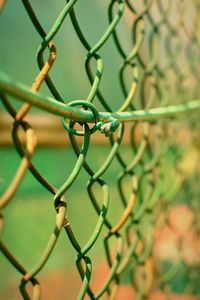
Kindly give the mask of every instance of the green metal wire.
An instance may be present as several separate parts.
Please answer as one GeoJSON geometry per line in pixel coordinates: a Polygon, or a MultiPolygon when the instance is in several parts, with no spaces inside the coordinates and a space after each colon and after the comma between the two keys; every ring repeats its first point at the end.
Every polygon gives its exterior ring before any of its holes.
{"type": "MultiPolygon", "coordinates": [[[[0,85],[1,91],[13,96],[18,100],[27,102],[34,106],[51,113],[71,119],[75,121],[85,122],[89,123],[95,121],[95,117],[91,112],[73,108],[70,103],[66,105],[56,101],[52,98],[43,95],[38,92],[37,93],[33,93],[28,86],[14,80],[6,74],[0,71],[0,85]]],[[[153,108],[146,111],[142,110],[127,112],[115,112],[111,113],[107,112],[99,112],[99,120],[103,122],[108,122],[113,119],[115,119],[120,122],[144,121],[160,119],[166,117],[171,117],[175,116],[179,114],[188,113],[191,111],[195,111],[200,109],[200,100],[197,99],[183,104],[172,106],[153,108]]],[[[83,104],[83,100],[74,101],[74,105],[83,104]]],[[[87,105],[87,102],[84,103],[87,105]]]]}
{"type": "MultiPolygon", "coordinates": [[[[169,227],[171,206],[181,194],[190,195],[187,207],[193,214],[192,232],[198,233],[198,194],[190,183],[187,191],[187,182],[190,178],[189,167],[182,167],[188,149],[194,148],[197,142],[194,135],[198,128],[198,118],[200,110],[199,67],[200,60],[199,33],[196,25],[198,21],[200,8],[196,1],[146,0],[139,1],[119,0],[110,0],[105,6],[107,17],[107,25],[97,37],[96,29],[97,23],[89,24],[89,17],[84,18],[86,23],[94,27],[93,45],[88,32],[84,32],[78,12],[80,0],[67,0],[63,7],[48,31],[43,26],[43,20],[39,18],[31,3],[27,0],[21,0],[35,31],[42,39],[37,51],[37,62],[40,72],[30,87],[0,70],[0,97],[7,114],[11,116],[13,123],[11,134],[14,145],[20,157],[20,162],[15,174],[0,198],[0,250],[10,263],[22,276],[19,288],[23,299],[42,299],[41,287],[37,278],[48,262],[62,232],[73,250],[77,269],[82,281],[75,299],[114,299],[120,297],[121,289],[125,287],[124,281],[128,281],[135,299],[148,299],[157,288],[165,295],[167,290],[173,294],[174,281],[181,271],[181,267],[188,267],[188,280],[184,284],[183,294],[186,290],[193,294],[198,294],[194,282],[198,282],[199,272],[194,272],[199,266],[199,262],[191,266],[184,256],[184,236],[178,235],[177,249],[178,257],[174,259],[156,256],[162,230],[169,227]],[[8,214],[7,205],[13,200],[28,169],[39,184],[43,186],[53,200],[56,216],[52,233],[38,260],[29,268],[23,266],[3,241],[4,212],[8,214]],[[32,157],[37,150],[37,137],[33,128],[26,120],[32,106],[55,116],[61,117],[62,126],[60,130],[67,131],[69,143],[76,156],[76,161],[68,176],[59,187],[55,187],[40,173],[40,169],[32,162],[32,157]],[[60,30],[65,30],[65,20],[70,21],[80,46],[84,48],[85,57],[82,63],[84,67],[90,86],[85,96],[81,95],[79,100],[68,99],[68,95],[63,96],[50,76],[50,70],[56,64],[57,50],[57,36],[60,30]],[[68,193],[74,189],[83,170],[87,173],[88,182],[84,185],[88,200],[96,216],[86,240],[80,239],[72,225],[68,210],[73,198],[68,199],[68,193]],[[104,51],[112,44],[118,58],[118,65],[113,66],[118,76],[118,85],[121,92],[113,101],[103,88],[103,83],[110,59],[105,63],[104,51]],[[101,241],[103,249],[99,255],[109,269],[103,279],[100,287],[96,287],[95,276],[91,252],[97,245],[97,241],[101,241]],[[94,148],[93,139],[96,135],[100,140],[104,138],[109,148],[107,154],[102,154],[103,159],[100,166],[96,155],[93,162],[89,152],[94,148]],[[45,81],[52,97],[38,91],[45,81]],[[12,101],[12,97],[23,104],[17,111],[12,101]],[[183,128],[189,134],[180,139],[179,134],[183,128]],[[19,133],[21,129],[25,132],[25,145],[19,133]],[[27,286],[29,282],[33,285],[32,296],[27,286]],[[114,178],[112,185],[108,179],[111,173],[114,178]],[[170,261],[170,268],[165,268],[166,259],[170,261]],[[45,62],[47,51],[50,57],[45,62]],[[98,131],[106,137],[98,135],[98,131]],[[81,130],[77,129],[77,122],[81,130]]],[[[111,93],[114,89],[112,73],[107,77],[111,93]]],[[[102,15],[98,7],[102,3],[98,0],[94,7],[101,20],[102,15]]],[[[91,215],[79,204],[89,223],[91,215]]],[[[77,68],[77,87],[82,79],[77,68]]],[[[197,179],[196,170],[194,166],[193,175],[197,179]]],[[[81,222],[80,231],[86,227],[81,222]]],[[[67,36],[65,42],[71,42],[67,36]]]]}

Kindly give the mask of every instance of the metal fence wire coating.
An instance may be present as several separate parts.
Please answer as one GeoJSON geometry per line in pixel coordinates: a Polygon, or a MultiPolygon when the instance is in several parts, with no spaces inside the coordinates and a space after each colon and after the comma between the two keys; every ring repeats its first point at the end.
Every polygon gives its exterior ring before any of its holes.
{"type": "MultiPolygon", "coordinates": [[[[196,0],[144,0],[140,1],[128,0],[96,1],[97,12],[101,3],[107,12],[107,27],[102,27],[101,36],[95,36],[96,43],[91,44],[91,38],[82,28],[76,9],[81,1],[75,0],[67,0],[48,32],[43,26],[43,20],[38,17],[33,5],[27,0],[21,0],[35,31],[35,35],[40,35],[41,43],[37,51],[37,62],[40,71],[29,87],[0,70],[0,93],[3,110],[13,118],[13,125],[10,134],[17,152],[21,158],[18,168],[0,198],[0,250],[10,263],[22,276],[19,288],[23,299],[42,299],[41,287],[38,276],[49,260],[62,230],[76,253],[76,265],[80,278],[80,288],[76,299],[119,299],[119,293],[123,283],[124,273],[128,274],[133,299],[149,299],[153,291],[158,289],[162,291],[167,299],[173,289],[172,282],[183,265],[187,267],[187,278],[182,294],[198,295],[200,253],[199,244],[200,240],[199,199],[200,194],[199,157],[199,140],[198,136],[200,104],[200,2],[196,0]],[[48,192],[55,209],[55,227],[43,252],[38,261],[34,262],[32,268],[28,269],[18,261],[14,249],[9,249],[3,238],[3,229],[6,225],[4,214],[10,202],[14,200],[21,183],[28,171],[36,178],[38,185],[42,185],[48,192]],[[54,186],[43,177],[36,165],[32,162],[32,158],[38,147],[37,136],[30,123],[26,120],[33,106],[61,119],[62,128],[77,158],[68,178],[64,178],[60,186],[54,186]],[[68,96],[61,93],[51,77],[59,51],[56,47],[56,37],[67,22],[71,22],[81,48],[85,53],[85,58],[79,68],[84,68],[90,85],[87,96],[80,94],[77,100],[67,100],[68,96]],[[162,263],[162,257],[156,249],[157,242],[165,225],[170,223],[170,208],[180,192],[189,195],[187,206],[192,214],[192,221],[188,230],[192,232],[196,245],[193,250],[194,258],[190,260],[184,251],[185,233],[179,234],[177,246],[177,257],[170,260],[170,267],[166,268],[162,263]],[[86,188],[88,201],[96,213],[96,223],[91,230],[91,234],[85,242],[80,241],[71,223],[68,213],[68,203],[78,199],[69,199],[68,192],[76,186],[77,179],[82,171],[87,172],[88,180],[86,188]],[[105,62],[103,50],[111,44],[118,57],[118,65],[113,66],[118,72],[116,79],[122,93],[112,102],[102,87],[109,60],[105,62]],[[108,271],[100,288],[96,289],[93,270],[94,264],[89,254],[100,238],[103,244],[104,256],[108,271]],[[89,151],[94,145],[93,138],[95,134],[111,146],[99,168],[95,167],[95,161],[91,162],[89,151]],[[121,170],[115,174],[114,193],[106,179],[106,173],[112,171],[114,161],[121,170]],[[109,216],[109,210],[120,206],[121,212],[115,220],[109,216]],[[41,85],[46,85],[52,97],[39,92],[41,85]],[[197,154],[191,163],[188,167],[187,160],[193,151],[197,154]],[[22,103],[19,109],[13,103],[13,98],[22,103]],[[20,130],[25,132],[25,142],[21,139],[20,130]],[[27,287],[32,284],[32,289],[27,287]]],[[[0,0],[0,8],[2,16],[7,9],[7,3],[0,0]]],[[[106,76],[111,92],[114,85],[112,77],[106,76]]],[[[77,71],[77,91],[81,79],[77,71]]],[[[83,206],[83,214],[88,215],[83,206]]],[[[68,295],[66,282],[66,300],[68,295]]],[[[21,49],[25,51],[25,43],[21,49]]],[[[68,60],[67,54],[63,59],[68,60]]],[[[85,22],[89,22],[86,15],[85,22]]],[[[70,39],[63,42],[70,43],[70,39]]]]}

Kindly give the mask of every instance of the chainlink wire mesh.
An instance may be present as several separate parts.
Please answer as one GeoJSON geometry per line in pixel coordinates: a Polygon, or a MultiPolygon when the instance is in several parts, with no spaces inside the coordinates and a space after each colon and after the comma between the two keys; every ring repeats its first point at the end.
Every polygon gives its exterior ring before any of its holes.
{"type": "MultiPolygon", "coordinates": [[[[19,288],[23,299],[41,299],[41,288],[38,276],[50,258],[62,230],[76,253],[76,265],[81,281],[77,299],[116,299],[122,285],[123,274],[127,273],[130,279],[129,285],[135,293],[133,299],[148,299],[151,292],[156,289],[162,290],[167,298],[172,289],[172,281],[183,264],[187,266],[187,279],[182,293],[196,294],[199,278],[199,247],[196,241],[195,258],[190,260],[184,252],[184,234],[179,236],[177,248],[179,254],[172,259],[169,269],[164,268],[155,249],[156,243],[168,219],[171,204],[179,193],[187,193],[189,200],[187,204],[191,211],[193,220],[189,231],[193,233],[194,239],[199,242],[199,157],[188,165],[186,161],[197,143],[199,102],[200,52],[200,2],[188,0],[145,0],[141,1],[121,0],[104,1],[102,5],[107,6],[107,28],[102,28],[100,36],[95,36],[96,42],[90,45],[90,37],[82,28],[76,13],[76,8],[81,1],[73,0],[63,1],[63,8],[47,33],[44,28],[31,3],[27,0],[21,0],[35,30],[35,34],[40,36],[42,41],[37,52],[37,62],[40,70],[31,87],[26,86],[1,71],[1,101],[8,114],[13,118],[12,137],[14,145],[21,158],[20,164],[10,183],[0,198],[0,234],[6,225],[4,214],[10,201],[15,200],[15,194],[28,170],[48,192],[55,209],[55,227],[49,240],[38,261],[34,262],[32,268],[28,269],[19,262],[13,249],[9,249],[2,239],[0,243],[0,249],[9,262],[22,276],[19,288]],[[32,157],[37,149],[37,136],[26,118],[32,105],[61,117],[62,124],[77,159],[73,169],[57,188],[45,179],[32,161],[32,157]],[[85,66],[85,71],[91,86],[86,97],[80,94],[78,98],[85,100],[67,101],[68,96],[60,93],[51,78],[51,70],[56,65],[57,49],[55,39],[66,20],[71,23],[78,38],[80,46],[85,52],[85,59],[80,67],[85,66]],[[90,237],[85,241],[80,241],[72,226],[68,214],[68,201],[77,201],[77,199],[68,199],[68,191],[76,187],[75,182],[83,169],[87,173],[88,181],[85,187],[89,202],[96,214],[96,224],[92,224],[90,237]],[[113,103],[101,87],[109,60],[104,63],[103,50],[111,41],[114,45],[113,49],[118,53],[120,64],[113,66],[118,71],[118,83],[124,97],[119,96],[113,103]],[[109,269],[100,288],[96,289],[94,283],[92,259],[89,254],[99,238],[103,242],[104,258],[109,269]],[[95,146],[91,139],[96,135],[101,135],[110,146],[110,152],[104,156],[102,165],[97,169],[98,161],[96,157],[92,163],[86,153],[95,146]],[[120,171],[115,174],[114,193],[106,179],[107,171],[112,172],[113,161],[118,163],[120,171]],[[117,214],[115,223],[109,216],[109,207],[114,210],[120,206],[121,214],[117,214]],[[37,92],[41,86],[46,84],[53,98],[37,92]],[[17,110],[9,98],[13,97],[25,103],[17,110]],[[18,132],[22,129],[25,133],[25,145],[18,132]],[[124,37],[124,29],[128,32],[129,40],[124,37]],[[127,160],[127,153],[125,148],[129,149],[130,155],[127,160]],[[32,284],[32,292],[26,286],[32,284]]],[[[106,78],[112,93],[113,78],[106,78]]],[[[1,1],[2,15],[6,10],[6,3],[1,1]]],[[[82,206],[82,212],[90,223],[90,217],[82,206]]],[[[77,88],[81,79],[77,71],[77,88]]],[[[97,11],[101,1],[96,1],[97,11]]],[[[66,282],[66,300],[68,287],[66,282]]],[[[85,23],[89,22],[86,14],[85,23]]],[[[93,12],[88,10],[88,16],[93,12]]]]}

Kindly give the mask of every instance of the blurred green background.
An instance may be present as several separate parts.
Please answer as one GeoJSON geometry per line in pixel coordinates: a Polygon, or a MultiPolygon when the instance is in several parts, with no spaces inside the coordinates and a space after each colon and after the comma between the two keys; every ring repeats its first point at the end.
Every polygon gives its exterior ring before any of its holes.
{"type": "MultiPolygon", "coordinates": [[[[8,248],[28,270],[36,263],[44,249],[53,230],[55,222],[55,214],[52,195],[39,185],[32,175],[28,171],[14,198],[3,213],[5,223],[2,238],[8,248]]],[[[41,40],[33,26],[21,2],[16,0],[6,2],[5,6],[0,18],[0,37],[1,41],[0,54],[0,68],[14,78],[30,86],[38,72],[38,68],[36,60],[36,53],[41,40]]],[[[50,73],[51,78],[63,98],[67,102],[77,99],[85,99],[90,91],[90,84],[84,68],[84,59],[87,53],[80,43],[68,18],[67,18],[54,40],[57,48],[57,59],[50,73]]],[[[97,220],[97,216],[90,202],[86,189],[86,184],[89,178],[83,169],[71,190],[66,195],[68,206],[68,216],[72,227],[81,246],[87,241],[97,220]]],[[[70,147],[52,148],[39,146],[33,157],[33,161],[45,178],[56,187],[60,187],[72,170],[77,158],[70,147]]],[[[122,61],[111,37],[99,52],[104,62],[104,73],[101,83],[101,90],[114,111],[119,106],[123,98],[118,78],[118,71],[122,61]]],[[[80,25],[90,44],[93,46],[108,26],[107,9],[108,1],[97,1],[85,0],[77,2],[76,11],[80,25]]],[[[50,258],[38,277],[52,270],[70,270],[75,265],[76,253],[63,232],[62,233],[50,258]]],[[[20,162],[20,158],[14,147],[0,148],[0,195],[4,192],[20,162]]],[[[46,32],[48,32],[56,18],[65,4],[65,1],[35,0],[32,4],[34,9],[46,32]]],[[[8,297],[3,299],[12,299],[10,289],[21,277],[0,252],[0,297],[8,297]]],[[[115,159],[111,167],[103,177],[109,185],[111,194],[111,201],[108,216],[115,224],[124,208],[115,204],[115,200],[118,196],[116,185],[116,175],[122,170],[115,159]]],[[[97,145],[90,148],[87,156],[89,164],[96,170],[101,166],[110,150],[108,143],[102,147],[97,145]]],[[[94,262],[101,261],[103,254],[102,238],[106,232],[102,231],[101,236],[90,252],[90,256],[94,262]]],[[[123,158],[128,162],[133,156],[127,144],[122,147],[123,158]]],[[[129,33],[121,23],[120,28],[122,41],[129,41],[129,33]]],[[[43,94],[51,95],[44,83],[40,90],[43,94]]],[[[20,103],[12,98],[12,103],[17,109],[20,103]]],[[[130,49],[130,42],[124,42],[125,48],[130,49]]],[[[0,105],[0,113],[5,111],[2,105],[0,105]]],[[[31,111],[39,113],[34,107],[31,111]]],[[[94,74],[96,65],[94,62],[93,66],[94,74]]],[[[47,50],[44,58],[48,57],[47,50]]],[[[99,199],[102,194],[99,190],[99,199]]],[[[129,190],[127,181],[127,194],[129,190]]],[[[102,107],[97,102],[97,107],[102,107]]]]}

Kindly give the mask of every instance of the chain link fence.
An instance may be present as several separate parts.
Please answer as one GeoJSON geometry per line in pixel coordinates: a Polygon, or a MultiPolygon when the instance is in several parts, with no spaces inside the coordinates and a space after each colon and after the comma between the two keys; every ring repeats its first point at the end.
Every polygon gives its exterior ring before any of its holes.
{"type": "MultiPolygon", "coordinates": [[[[108,18],[106,29],[102,25],[101,36],[95,36],[96,42],[91,44],[91,39],[81,26],[76,9],[81,1],[69,0],[63,4],[63,8],[47,33],[43,27],[42,23],[29,0],[21,0],[35,30],[42,40],[37,52],[37,61],[40,71],[34,80],[30,88],[1,71],[0,75],[1,101],[5,111],[14,119],[11,132],[13,143],[21,159],[17,171],[0,198],[0,233],[3,238],[4,214],[9,203],[14,200],[23,179],[29,171],[48,192],[55,210],[55,227],[43,252],[37,262],[33,262],[32,268],[28,269],[17,260],[14,249],[10,250],[1,238],[0,249],[9,262],[22,276],[19,288],[23,299],[41,299],[41,287],[37,277],[49,260],[62,230],[76,253],[76,266],[82,282],[76,299],[116,299],[122,286],[124,274],[128,277],[134,299],[148,299],[153,292],[158,289],[163,292],[166,300],[173,291],[173,281],[183,265],[187,270],[187,279],[181,294],[198,295],[199,267],[200,260],[199,237],[200,224],[199,219],[199,149],[198,138],[200,102],[199,98],[200,54],[200,38],[199,19],[200,5],[198,1],[181,0],[171,1],[154,0],[132,1],[126,0],[96,1],[97,12],[101,4],[106,9],[108,18]],[[32,157],[37,150],[37,135],[29,122],[25,121],[33,106],[61,118],[63,129],[77,158],[76,162],[69,175],[60,186],[54,186],[43,177],[36,165],[32,161],[32,157]],[[71,23],[81,48],[85,50],[84,68],[90,84],[87,96],[80,94],[77,100],[67,101],[68,95],[62,95],[51,77],[51,70],[56,64],[57,52],[55,40],[66,20],[71,23]],[[68,212],[68,202],[78,199],[68,199],[69,190],[76,188],[75,184],[83,169],[87,173],[88,181],[85,187],[88,197],[88,201],[96,213],[96,223],[91,229],[91,234],[87,241],[81,242],[72,227],[68,212]],[[117,98],[111,101],[102,87],[109,59],[105,59],[103,50],[109,43],[113,43],[113,50],[117,53],[119,64],[112,67],[117,71],[117,83],[121,91],[117,98]],[[100,288],[96,289],[93,274],[93,262],[90,256],[90,252],[100,238],[103,244],[105,260],[109,269],[100,288]],[[104,155],[103,162],[98,169],[97,157],[90,158],[90,149],[95,146],[92,138],[96,135],[110,144],[109,154],[104,155]],[[176,250],[168,253],[162,240],[166,226],[176,228],[176,250]],[[108,172],[112,172],[114,162],[118,164],[120,171],[114,175],[115,181],[112,188],[106,179],[108,172]],[[184,197],[188,199],[187,204],[178,210],[171,210],[172,203],[184,197]],[[121,214],[116,213],[115,222],[109,215],[109,207],[113,210],[120,206],[121,214]],[[37,91],[46,84],[53,97],[37,91]],[[13,103],[13,98],[24,103],[18,110],[13,103]],[[19,133],[21,129],[25,133],[25,144],[19,133]],[[190,215],[190,222],[184,215],[185,211],[190,215]],[[177,225],[178,219],[182,214],[184,219],[177,225]],[[32,291],[26,288],[28,284],[32,284],[32,291]],[[189,255],[186,236],[189,238],[189,255]],[[169,264],[165,265],[163,260],[168,260],[169,264]]],[[[106,78],[111,92],[116,84],[108,74],[106,78]]],[[[6,11],[6,3],[0,2],[2,14],[6,11]]],[[[82,206],[82,210],[90,223],[90,217],[82,206]]],[[[77,87],[81,80],[77,69],[77,87]]],[[[89,24],[95,31],[96,24],[89,24]]],[[[92,13],[88,7],[87,16],[92,13]]],[[[86,14],[85,23],[89,22],[86,14]]],[[[23,51],[27,48],[22,44],[23,51]]],[[[81,223],[80,228],[85,226],[81,223]]]]}

